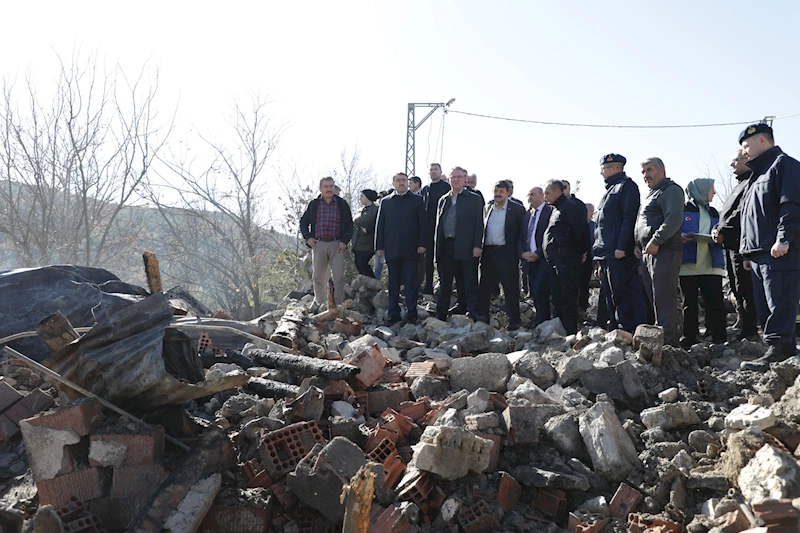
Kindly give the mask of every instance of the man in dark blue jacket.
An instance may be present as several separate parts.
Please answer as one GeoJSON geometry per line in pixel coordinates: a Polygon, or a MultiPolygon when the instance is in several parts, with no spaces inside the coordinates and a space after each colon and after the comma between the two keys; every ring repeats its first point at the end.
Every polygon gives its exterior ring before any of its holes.
{"type": "Polygon", "coordinates": [[[566,196],[563,183],[558,180],[551,180],[545,189],[546,201],[554,208],[544,235],[544,251],[550,270],[552,298],[555,316],[560,318],[567,334],[576,334],[578,329],[578,294],[580,271],[580,266],[586,259],[586,251],[589,247],[589,234],[587,217],[585,207],[566,196]]]}
{"type": "Polygon", "coordinates": [[[418,269],[420,254],[425,253],[426,235],[425,231],[426,219],[423,198],[410,192],[408,177],[403,173],[398,173],[393,178],[395,192],[383,199],[380,204],[376,229],[376,252],[385,257],[389,272],[388,287],[389,294],[388,323],[392,324],[401,320],[401,312],[399,304],[399,296],[401,283],[405,286],[406,317],[408,322],[417,322],[417,299],[419,291],[418,269]]]}
{"type": "Polygon", "coordinates": [[[644,296],[644,289],[638,269],[639,261],[634,254],[635,243],[634,230],[640,205],[640,196],[639,189],[635,182],[624,173],[626,158],[618,154],[608,154],[600,160],[600,173],[605,181],[606,191],[599,204],[593,251],[593,256],[608,283],[607,308],[616,310],[615,316],[608,316],[612,325],[633,333],[637,325],[645,322],[646,316],[644,296]]]}
{"type": "Polygon", "coordinates": [[[549,222],[553,208],[545,201],[543,188],[535,187],[530,190],[528,197],[530,208],[523,219],[523,223],[520,238],[520,251],[523,262],[523,275],[528,277],[530,290],[536,312],[535,324],[537,325],[551,318],[550,306],[550,275],[547,261],[544,256],[544,234],[549,222]]]}
{"type": "Polygon", "coordinates": [[[434,273],[435,251],[434,247],[437,211],[438,204],[441,197],[450,191],[450,185],[442,176],[441,164],[437,163],[431,163],[429,171],[431,182],[422,189],[422,196],[424,201],[426,212],[426,233],[427,239],[425,245],[427,251],[425,255],[425,282],[423,292],[426,294],[433,294],[434,282],[433,283],[434,273]]]}
{"type": "Polygon", "coordinates": [[[479,308],[481,319],[488,323],[491,296],[494,288],[499,282],[503,287],[507,313],[509,319],[508,330],[517,330],[520,326],[519,287],[520,271],[519,266],[521,253],[519,247],[520,236],[523,220],[526,214],[524,207],[510,200],[510,185],[505,179],[496,183],[494,190],[494,203],[484,209],[484,242],[480,265],[479,308]]]}
{"type": "Polygon", "coordinates": [[[739,141],[745,155],[751,157],[747,165],[753,172],[752,183],[742,202],[740,252],[750,261],[753,277],[756,309],[764,340],[769,346],[767,353],[755,361],[741,363],[743,369],[766,370],[770,363],[784,360],[797,352],[795,322],[800,300],[800,162],[786,155],[774,142],[772,128],[765,123],[750,125],[740,134],[739,141]]]}

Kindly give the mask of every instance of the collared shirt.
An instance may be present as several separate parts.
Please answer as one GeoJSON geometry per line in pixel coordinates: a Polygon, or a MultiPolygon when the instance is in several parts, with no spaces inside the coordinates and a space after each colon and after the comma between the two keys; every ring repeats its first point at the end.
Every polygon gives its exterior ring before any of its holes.
{"type": "Polygon", "coordinates": [[[454,238],[456,231],[457,195],[451,195],[450,197],[451,205],[445,213],[444,219],[442,223],[443,225],[443,230],[445,238],[454,238]]]}
{"type": "Polygon", "coordinates": [[[331,239],[339,237],[341,232],[341,216],[335,196],[329,204],[321,197],[317,210],[317,214],[315,226],[315,239],[331,239]]]}
{"type": "Polygon", "coordinates": [[[501,209],[495,203],[489,213],[489,216],[487,222],[485,244],[488,245],[498,246],[505,245],[505,224],[508,208],[508,201],[506,201],[501,209]]]}
{"type": "Polygon", "coordinates": [[[541,255],[542,251],[537,249],[536,238],[536,232],[541,215],[544,206],[544,202],[535,209],[533,213],[532,228],[530,232],[530,239],[529,246],[531,251],[540,255],[541,255]]]}

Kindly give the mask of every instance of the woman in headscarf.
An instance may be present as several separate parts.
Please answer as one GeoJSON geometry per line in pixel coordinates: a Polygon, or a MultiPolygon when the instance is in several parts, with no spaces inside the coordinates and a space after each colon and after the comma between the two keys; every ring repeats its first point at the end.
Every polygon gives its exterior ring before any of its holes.
{"type": "Polygon", "coordinates": [[[683,240],[682,266],[680,272],[680,284],[684,300],[683,312],[684,320],[682,346],[689,347],[698,342],[699,325],[698,310],[698,291],[702,292],[704,304],[706,333],[711,335],[713,343],[723,343],[727,340],[726,327],[726,316],[722,284],[725,268],[724,254],[721,246],[712,242],[710,238],[710,232],[719,219],[718,211],[709,205],[715,195],[714,180],[707,178],[699,178],[689,182],[685,190],[688,200],[685,204],[681,229],[683,240]]]}
{"type": "Polygon", "coordinates": [[[375,230],[378,212],[378,207],[375,203],[378,197],[378,193],[371,189],[366,189],[361,192],[360,198],[360,202],[363,207],[359,216],[353,219],[354,229],[352,241],[352,249],[354,253],[355,265],[359,273],[369,277],[375,277],[372,269],[370,268],[369,261],[375,252],[374,244],[375,240],[375,230]]]}

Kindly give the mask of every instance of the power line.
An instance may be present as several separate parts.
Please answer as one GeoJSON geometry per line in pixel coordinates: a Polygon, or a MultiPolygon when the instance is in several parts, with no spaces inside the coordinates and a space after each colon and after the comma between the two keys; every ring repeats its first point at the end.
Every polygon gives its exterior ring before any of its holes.
{"type": "MultiPolygon", "coordinates": [[[[701,124],[667,125],[624,125],[602,124],[588,124],[544,121],[505,117],[474,113],[463,111],[448,109],[444,113],[453,113],[482,118],[515,122],[554,126],[594,128],[640,129],[666,129],[689,128],[719,127],[728,126],[738,126],[751,124],[762,121],[760,119],[736,122],[701,124]]],[[[800,116],[800,113],[796,114],[777,118],[776,120],[788,119],[800,116]]]]}

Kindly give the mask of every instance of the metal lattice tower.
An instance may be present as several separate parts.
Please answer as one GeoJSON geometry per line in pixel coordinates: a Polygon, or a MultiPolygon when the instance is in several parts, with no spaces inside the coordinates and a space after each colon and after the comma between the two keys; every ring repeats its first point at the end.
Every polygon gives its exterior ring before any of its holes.
{"type": "Polygon", "coordinates": [[[432,103],[408,103],[407,128],[406,157],[405,168],[405,172],[409,177],[415,175],[415,132],[437,109],[449,107],[456,99],[452,98],[448,102],[432,103]],[[415,119],[415,111],[416,107],[431,108],[429,112],[417,123],[415,119]]]}

